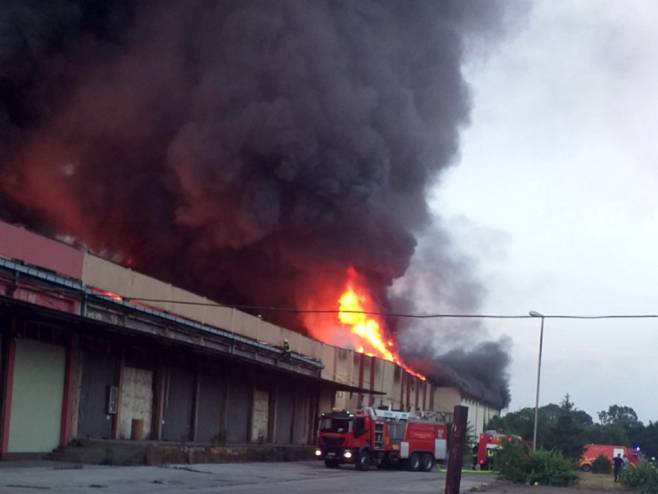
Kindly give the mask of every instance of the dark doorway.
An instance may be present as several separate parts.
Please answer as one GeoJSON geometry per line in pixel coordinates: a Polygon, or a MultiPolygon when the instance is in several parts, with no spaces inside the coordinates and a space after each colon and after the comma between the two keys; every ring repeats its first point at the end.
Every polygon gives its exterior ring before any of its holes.
{"type": "Polygon", "coordinates": [[[200,375],[198,406],[198,422],[196,440],[202,442],[222,442],[220,423],[222,407],[224,402],[224,382],[218,374],[203,371],[200,375]]]}
{"type": "Polygon", "coordinates": [[[227,441],[234,443],[247,443],[247,438],[251,401],[252,387],[249,383],[231,382],[229,388],[227,415],[227,441]]]}
{"type": "Polygon", "coordinates": [[[163,439],[169,441],[187,441],[191,440],[193,402],[194,396],[194,388],[195,384],[194,373],[190,370],[177,367],[171,367],[168,373],[168,381],[164,419],[163,432],[163,439]]]}
{"type": "Polygon", "coordinates": [[[85,350],[82,353],[82,370],[78,433],[79,437],[110,439],[112,432],[112,416],[108,414],[108,398],[110,387],[115,385],[116,363],[116,357],[108,352],[85,350]]]}
{"type": "Polygon", "coordinates": [[[276,398],[276,423],[275,442],[281,444],[287,444],[292,442],[292,428],[294,409],[294,396],[292,390],[284,388],[279,388],[276,398]]]}

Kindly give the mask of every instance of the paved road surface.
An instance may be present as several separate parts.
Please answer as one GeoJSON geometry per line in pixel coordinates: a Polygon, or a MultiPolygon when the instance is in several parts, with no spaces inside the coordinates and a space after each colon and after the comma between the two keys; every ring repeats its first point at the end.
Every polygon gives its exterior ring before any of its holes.
{"type": "MultiPolygon", "coordinates": [[[[87,466],[78,469],[57,465],[46,465],[26,467],[12,464],[0,464],[0,493],[22,494],[45,492],[49,494],[76,494],[81,493],[116,494],[176,494],[185,493],[292,494],[296,493],[313,494],[365,494],[406,493],[419,494],[443,492],[445,473],[428,473],[372,470],[368,472],[357,472],[351,467],[343,467],[337,470],[326,469],[321,462],[301,462],[297,463],[270,463],[175,465],[164,467],[121,467],[87,466]]],[[[464,474],[462,481],[462,492],[491,481],[492,477],[479,474],[464,474]]]]}

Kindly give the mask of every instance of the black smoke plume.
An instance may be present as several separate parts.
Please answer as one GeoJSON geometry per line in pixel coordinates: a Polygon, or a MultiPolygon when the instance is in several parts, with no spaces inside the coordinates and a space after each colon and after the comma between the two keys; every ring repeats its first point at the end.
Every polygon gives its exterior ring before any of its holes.
{"type": "Polygon", "coordinates": [[[384,307],[391,283],[405,273],[416,246],[416,237],[429,224],[426,190],[456,155],[459,129],[469,121],[469,93],[461,71],[466,46],[474,39],[494,35],[502,29],[503,11],[495,1],[344,1],[304,0],[196,1],[58,0],[50,2],[6,0],[0,10],[0,216],[47,233],[73,236],[95,251],[109,253],[140,270],[225,302],[288,306],[300,303],[320,285],[340,285],[349,265],[360,271],[384,307]]]}
{"type": "MultiPolygon", "coordinates": [[[[436,383],[460,388],[464,394],[485,402],[499,409],[505,408],[510,402],[509,376],[507,370],[510,363],[511,340],[506,337],[491,340],[481,319],[463,318],[437,318],[419,320],[403,319],[397,320],[397,335],[401,345],[402,354],[419,369],[423,369],[436,383]]],[[[396,312],[447,314],[478,314],[487,294],[477,275],[477,260],[465,253],[459,246],[468,242],[477,244],[504,243],[497,232],[481,229],[463,220],[452,220],[449,225],[436,224],[425,231],[417,247],[410,266],[404,276],[395,282],[390,299],[396,312]],[[452,237],[458,233],[463,237],[458,243],[452,237]],[[453,232],[451,236],[446,229],[453,232]]]]}

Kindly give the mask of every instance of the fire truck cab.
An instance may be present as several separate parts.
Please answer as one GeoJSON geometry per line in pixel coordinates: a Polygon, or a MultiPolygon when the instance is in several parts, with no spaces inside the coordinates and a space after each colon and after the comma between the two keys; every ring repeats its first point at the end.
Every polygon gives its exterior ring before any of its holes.
{"type": "Polygon", "coordinates": [[[372,464],[382,468],[402,467],[414,471],[432,471],[437,460],[444,460],[446,456],[447,426],[409,413],[384,409],[365,408],[354,413],[347,411],[335,411],[322,414],[319,420],[318,447],[315,453],[317,457],[323,459],[327,468],[336,468],[343,463],[354,464],[357,470],[368,470],[372,464]]]}
{"type": "Polygon", "coordinates": [[[509,442],[515,440],[522,440],[519,436],[501,434],[495,431],[486,431],[485,433],[480,434],[475,453],[476,464],[474,466],[483,470],[490,470],[494,468],[495,460],[497,452],[505,442],[509,442]]]}

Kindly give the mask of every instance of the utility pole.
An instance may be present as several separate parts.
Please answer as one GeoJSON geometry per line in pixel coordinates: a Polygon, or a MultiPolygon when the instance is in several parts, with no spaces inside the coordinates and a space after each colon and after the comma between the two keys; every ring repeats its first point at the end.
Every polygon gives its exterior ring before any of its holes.
{"type": "Polygon", "coordinates": [[[541,318],[540,335],[538,358],[537,376],[536,393],[536,398],[534,415],[533,438],[532,448],[535,452],[537,448],[538,415],[541,371],[542,355],[543,345],[544,323],[544,315],[535,311],[530,311],[529,314],[532,317],[536,317],[541,318]]]}
{"type": "Polygon", "coordinates": [[[468,407],[458,405],[454,407],[453,418],[448,456],[448,461],[445,485],[445,494],[459,494],[464,450],[466,435],[468,412],[468,407]]]}

